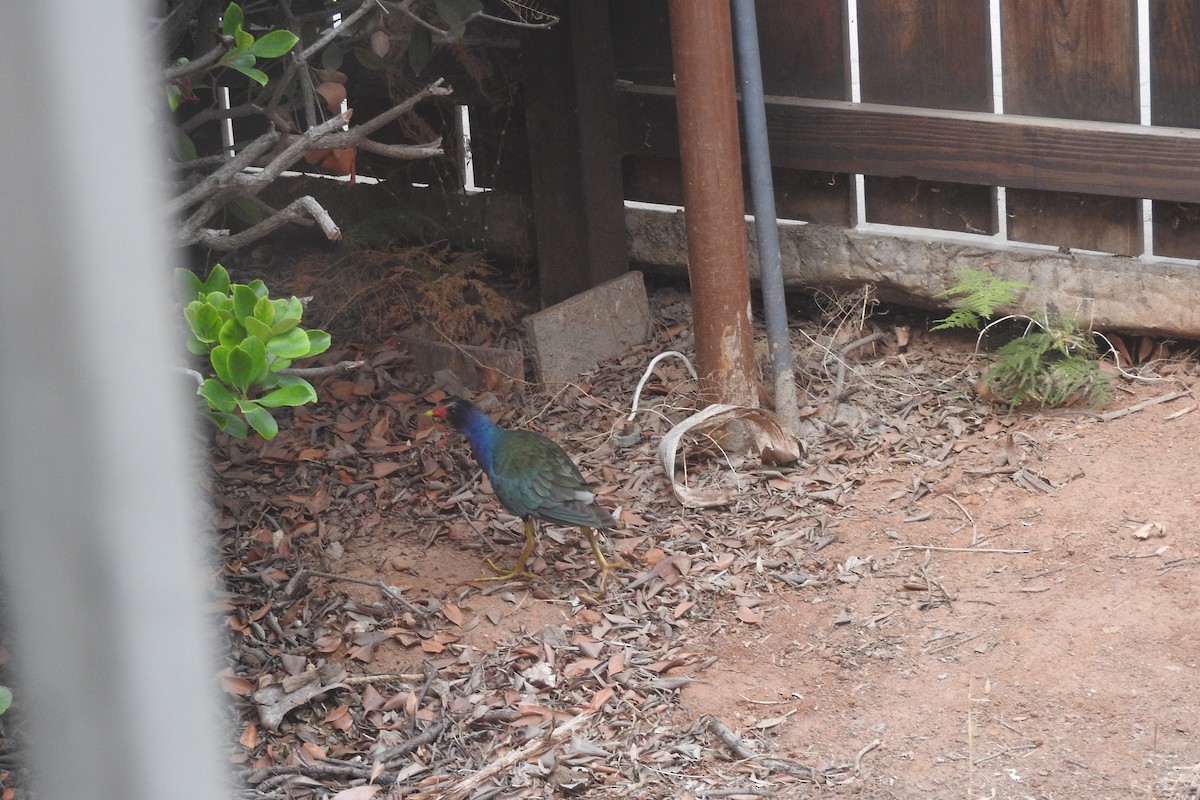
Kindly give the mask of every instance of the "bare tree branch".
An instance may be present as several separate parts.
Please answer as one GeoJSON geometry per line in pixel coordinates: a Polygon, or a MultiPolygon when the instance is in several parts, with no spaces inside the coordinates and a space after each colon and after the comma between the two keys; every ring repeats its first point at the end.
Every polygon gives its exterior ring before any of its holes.
{"type": "MultiPolygon", "coordinates": [[[[332,27],[324,34],[300,53],[300,58],[305,61],[318,52],[339,36],[344,36],[353,30],[354,24],[374,7],[380,7],[377,0],[364,0],[361,6],[353,12],[343,17],[341,22],[337,27],[332,27]]],[[[403,5],[409,5],[406,1],[403,5]]]]}
{"type": "MultiPolygon", "coordinates": [[[[268,85],[249,94],[236,88],[241,103],[225,110],[214,104],[193,114],[179,128],[189,136],[203,124],[252,117],[266,118],[272,128],[229,157],[209,154],[179,167],[190,180],[167,206],[168,213],[185,216],[178,226],[177,240],[184,244],[202,244],[221,251],[241,247],[288,223],[317,224],[330,240],[340,239],[341,231],[324,208],[313,197],[301,197],[279,212],[268,208],[266,219],[235,235],[211,223],[234,198],[255,201],[258,194],[304,156],[306,152],[350,148],[392,159],[417,160],[444,155],[441,139],[408,145],[379,142],[369,138],[384,126],[411,112],[421,101],[452,94],[440,78],[388,110],[346,130],[351,111],[319,122],[311,59],[329,45],[366,36],[377,15],[405,14],[434,31],[436,39],[460,39],[419,19],[412,11],[415,0],[362,0],[334,26],[328,16],[315,40],[274,63],[284,74],[272,77],[268,85]]],[[[158,24],[158,34],[174,33],[181,17],[186,16],[190,24],[200,24],[206,43],[219,42],[191,62],[167,66],[162,72],[163,81],[177,81],[199,73],[216,74],[222,57],[234,46],[231,38],[222,36],[213,27],[212,8],[199,0],[175,0],[175,10],[158,24]]],[[[297,35],[308,23],[301,25],[286,0],[281,0],[273,15],[274,25],[292,29],[297,35]]],[[[523,27],[546,27],[535,23],[487,18],[492,21],[523,27]]],[[[318,21],[321,17],[310,15],[305,19],[318,21]]]]}
{"type": "Polygon", "coordinates": [[[431,158],[445,154],[440,139],[426,144],[415,145],[395,144],[388,144],[365,139],[358,144],[360,150],[399,160],[411,160],[431,158]]]}
{"type": "Polygon", "coordinates": [[[163,82],[170,82],[198,72],[206,70],[216,64],[220,59],[233,45],[233,38],[221,36],[222,42],[200,57],[182,64],[175,64],[163,70],[163,82]]]}
{"type": "Polygon", "coordinates": [[[387,123],[400,117],[412,110],[418,103],[427,98],[451,95],[452,90],[443,86],[444,79],[440,78],[412,96],[387,111],[381,113],[359,126],[341,134],[332,134],[321,143],[324,147],[342,147],[355,145],[387,123]],[[355,141],[350,141],[345,135],[350,135],[355,141]]]}
{"type": "Polygon", "coordinates": [[[180,231],[179,237],[180,243],[185,245],[198,244],[217,250],[225,251],[237,249],[253,242],[273,232],[286,224],[310,217],[317,223],[330,241],[337,241],[341,239],[341,231],[321,205],[313,197],[305,196],[295,200],[284,209],[253,226],[236,234],[230,234],[229,229],[205,229],[201,228],[180,231]]]}
{"type": "Polygon", "coordinates": [[[212,196],[230,183],[247,168],[264,155],[274,146],[281,136],[278,131],[269,131],[252,142],[223,166],[202,180],[195,186],[168,203],[168,212],[176,214],[212,196]]]}
{"type": "MultiPolygon", "coordinates": [[[[255,116],[263,116],[279,130],[292,134],[296,129],[291,120],[280,113],[277,107],[265,107],[252,103],[247,103],[228,109],[222,109],[216,106],[202,110],[181,125],[180,129],[186,132],[190,132],[206,122],[255,116]]],[[[188,167],[193,166],[194,162],[189,162],[188,167]]]]}

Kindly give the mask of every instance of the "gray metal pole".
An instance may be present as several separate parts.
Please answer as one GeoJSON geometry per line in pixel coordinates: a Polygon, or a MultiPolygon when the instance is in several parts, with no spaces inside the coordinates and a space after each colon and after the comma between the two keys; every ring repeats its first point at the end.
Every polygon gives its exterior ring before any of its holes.
{"type": "Polygon", "coordinates": [[[733,0],[733,17],[752,198],[756,232],[760,282],[762,289],[771,363],[776,412],[793,433],[799,431],[799,411],[794,376],[778,235],[766,122],[764,96],[754,0],[733,0]]]}
{"type": "Polygon", "coordinates": [[[169,272],[174,262],[161,215],[164,149],[151,109],[165,104],[156,60],[148,51],[143,3],[19,0],[5,4],[0,34],[0,102],[8,116],[0,131],[0,151],[7,154],[0,190],[0,572],[13,638],[6,642],[19,675],[14,698],[31,727],[30,753],[39,797],[84,797],[96,800],[183,798],[210,800],[230,794],[218,767],[214,635],[202,622],[204,567],[195,507],[187,490],[184,447],[189,420],[172,366],[181,362],[180,334],[170,326],[169,272]]]}

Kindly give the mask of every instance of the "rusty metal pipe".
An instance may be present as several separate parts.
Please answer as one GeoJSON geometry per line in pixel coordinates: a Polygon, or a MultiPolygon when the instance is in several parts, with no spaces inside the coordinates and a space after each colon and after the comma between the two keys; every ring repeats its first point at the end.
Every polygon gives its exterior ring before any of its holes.
{"type": "Polygon", "coordinates": [[[728,0],[668,0],[674,65],[689,267],[698,369],[708,401],[757,406],[758,402],[750,308],[750,288],[733,59],[731,18],[728,0]]]}

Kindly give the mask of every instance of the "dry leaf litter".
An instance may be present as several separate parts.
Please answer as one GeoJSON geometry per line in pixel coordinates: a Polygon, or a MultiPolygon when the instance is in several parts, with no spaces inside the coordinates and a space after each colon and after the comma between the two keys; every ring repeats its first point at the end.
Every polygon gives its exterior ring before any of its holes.
{"type": "MultiPolygon", "coordinates": [[[[897,582],[901,604],[924,609],[952,604],[952,598],[905,548],[828,557],[843,520],[856,516],[855,489],[900,463],[919,468],[889,499],[917,521],[928,512],[918,503],[967,473],[980,481],[1014,482],[1031,493],[1055,492],[1056,482],[1041,471],[1037,441],[1009,432],[1002,415],[968,391],[978,369],[969,347],[932,350],[903,346],[908,333],[870,319],[868,295],[843,299],[814,322],[795,322],[792,330],[801,395],[803,458],[788,467],[721,450],[718,436],[692,431],[680,442],[676,476],[690,488],[728,491],[729,503],[718,508],[684,508],[674,496],[655,449],[671,427],[702,409],[696,384],[682,358],[660,359],[649,373],[632,420],[633,388],[653,358],[666,350],[692,355],[689,297],[669,287],[653,292],[654,340],[566,386],[542,388],[498,376],[475,400],[503,425],[533,428],[563,443],[622,522],[606,544],[630,565],[599,602],[587,599],[597,575],[586,544],[576,530],[543,525],[532,569],[546,580],[480,583],[486,557],[506,564],[521,546],[521,524],[498,504],[459,436],[435,427],[422,412],[454,387],[452,376],[417,375],[403,345],[339,343],[322,360],[365,359],[364,370],[320,382],[321,404],[297,410],[272,443],[213,438],[210,478],[214,525],[221,535],[218,613],[228,633],[227,664],[219,679],[231,702],[229,754],[246,797],[422,798],[791,796],[805,786],[853,784],[880,743],[869,737],[831,759],[811,761],[772,751],[772,731],[788,720],[770,710],[738,730],[714,718],[697,718],[680,702],[683,687],[702,684],[715,659],[710,642],[729,626],[757,626],[778,608],[780,591],[818,592],[880,576],[897,582]],[[461,549],[465,580],[443,580],[420,556],[437,539],[461,549]],[[535,600],[553,611],[526,622],[535,600]]],[[[842,611],[833,624],[871,629],[856,645],[810,644],[824,656],[847,664],[888,655],[887,611],[864,620],[842,611]]],[[[925,643],[926,652],[962,645],[966,636],[949,630],[925,643]]],[[[971,531],[971,547],[987,548],[985,532],[971,531]]]]}

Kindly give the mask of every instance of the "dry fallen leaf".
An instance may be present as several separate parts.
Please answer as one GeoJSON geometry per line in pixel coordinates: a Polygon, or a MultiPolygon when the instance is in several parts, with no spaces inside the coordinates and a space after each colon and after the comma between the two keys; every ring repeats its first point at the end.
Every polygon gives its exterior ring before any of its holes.
{"type": "Polygon", "coordinates": [[[271,731],[277,731],[286,714],[292,710],[302,706],[314,699],[338,688],[347,688],[346,684],[340,682],[322,685],[315,671],[307,674],[308,680],[292,691],[288,691],[280,684],[268,685],[254,692],[252,698],[257,707],[259,718],[265,728],[271,731]]]}
{"type": "Polygon", "coordinates": [[[765,617],[765,611],[761,610],[756,610],[746,607],[739,607],[736,613],[737,618],[749,624],[758,624],[762,623],[765,617]]]}
{"type": "Polygon", "coordinates": [[[679,443],[684,433],[695,428],[715,429],[735,420],[742,420],[755,439],[755,446],[764,462],[775,464],[789,464],[800,460],[800,442],[774,413],[765,409],[731,405],[716,404],[710,406],[680,422],[663,436],[658,448],[659,461],[668,476],[672,490],[683,506],[691,508],[704,508],[730,504],[733,492],[724,488],[702,490],[685,487],[676,479],[675,466],[679,443]]]}
{"type": "Polygon", "coordinates": [[[364,784],[339,791],[333,796],[332,800],[370,800],[381,790],[382,786],[368,784],[364,784]]]}
{"type": "Polygon", "coordinates": [[[239,744],[245,748],[252,750],[258,745],[258,726],[253,722],[248,722],[239,739],[239,744]]]}
{"type": "Polygon", "coordinates": [[[220,674],[221,687],[227,693],[239,696],[249,696],[253,690],[253,684],[249,681],[232,674],[232,669],[228,668],[220,674]]]}
{"type": "Polygon", "coordinates": [[[786,722],[787,718],[797,711],[793,709],[783,715],[758,721],[752,727],[760,730],[764,730],[776,727],[786,722]]]}
{"type": "Polygon", "coordinates": [[[1147,522],[1133,531],[1132,536],[1137,539],[1142,540],[1146,540],[1152,536],[1163,537],[1167,534],[1163,525],[1155,522],[1147,522]]]}
{"type": "Polygon", "coordinates": [[[455,604],[447,602],[442,605],[442,612],[446,619],[455,625],[461,627],[465,619],[464,612],[455,604]]]}

